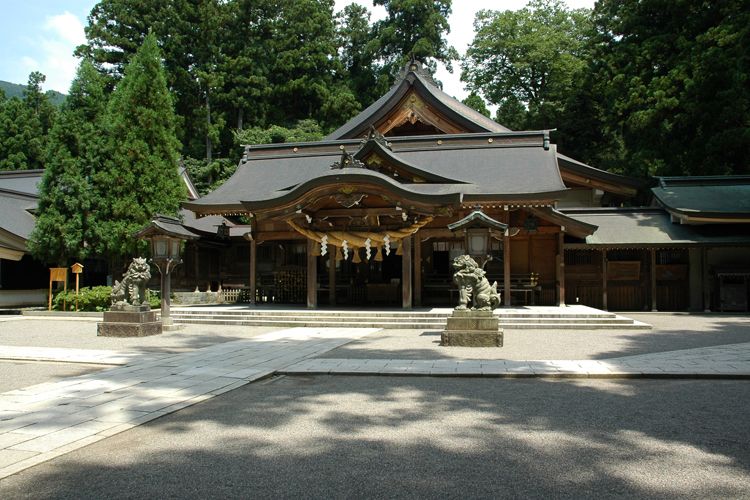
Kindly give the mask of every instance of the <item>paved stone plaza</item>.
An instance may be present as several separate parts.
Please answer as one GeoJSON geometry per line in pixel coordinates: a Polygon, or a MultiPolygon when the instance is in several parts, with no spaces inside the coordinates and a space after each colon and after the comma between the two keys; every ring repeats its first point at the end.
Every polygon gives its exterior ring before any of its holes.
{"type": "MultiPolygon", "coordinates": [[[[273,331],[269,328],[187,326],[186,330],[140,339],[96,338],[94,321],[23,318],[3,318],[0,325],[0,372],[7,380],[0,395],[0,479],[0,490],[17,479],[16,473],[31,478],[38,465],[76,450],[79,457],[93,447],[88,446],[129,430],[117,438],[121,440],[137,426],[270,376],[285,375],[302,388],[311,380],[317,387],[330,374],[337,374],[336,393],[351,395],[345,386],[360,387],[368,375],[380,375],[373,384],[382,390],[405,385],[395,374],[410,380],[406,385],[435,387],[445,384],[488,389],[529,382],[497,378],[531,377],[559,385],[573,400],[580,395],[582,407],[589,407],[589,395],[612,389],[647,396],[651,387],[670,387],[670,381],[629,381],[633,378],[729,379],[673,382],[682,390],[719,384],[724,388],[746,392],[750,369],[750,319],[742,316],[700,316],[653,314],[643,318],[656,328],[645,332],[605,331],[570,331],[564,332],[506,331],[506,348],[441,348],[435,332],[338,328],[292,328],[273,331]],[[23,382],[25,378],[44,382],[32,385],[23,382]]],[[[747,424],[740,410],[734,423],[742,432],[734,438],[747,449],[747,424]]],[[[743,488],[747,488],[747,454],[733,466],[743,488]]],[[[599,407],[595,413],[606,420],[628,417],[599,407]]],[[[692,395],[685,401],[676,401],[689,412],[693,403],[705,406],[710,400],[701,402],[692,395]]],[[[449,441],[463,432],[458,425],[444,430],[449,441]]],[[[394,425],[402,425],[405,413],[393,407],[394,425]]],[[[231,405],[238,392],[223,395],[221,405],[231,405]]],[[[279,389],[278,398],[287,398],[285,384],[270,384],[279,389]]],[[[264,405],[273,415],[284,409],[264,405]]],[[[702,451],[694,457],[697,465],[703,463],[702,451]]],[[[677,453],[672,460],[677,468],[682,467],[677,453]]],[[[423,413],[420,418],[431,420],[437,416],[423,413]]]]}

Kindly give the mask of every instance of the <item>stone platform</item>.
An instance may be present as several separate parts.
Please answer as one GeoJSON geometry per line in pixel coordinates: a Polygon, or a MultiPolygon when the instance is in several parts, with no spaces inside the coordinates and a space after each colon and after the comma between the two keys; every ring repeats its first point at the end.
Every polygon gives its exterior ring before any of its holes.
{"type": "Polygon", "coordinates": [[[123,337],[139,337],[155,335],[162,333],[162,325],[161,321],[157,321],[156,312],[152,312],[148,306],[127,306],[120,310],[112,310],[103,313],[103,322],[97,324],[97,336],[123,337]]]}
{"type": "Polygon", "coordinates": [[[499,321],[492,311],[458,310],[454,310],[451,316],[447,318],[446,328],[441,335],[441,346],[482,347],[503,347],[503,331],[499,326],[499,321]]]}

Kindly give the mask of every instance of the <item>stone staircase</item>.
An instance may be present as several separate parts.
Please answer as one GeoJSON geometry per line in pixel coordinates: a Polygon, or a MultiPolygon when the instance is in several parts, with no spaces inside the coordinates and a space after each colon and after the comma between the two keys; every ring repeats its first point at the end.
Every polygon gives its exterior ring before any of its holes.
{"type": "MultiPolygon", "coordinates": [[[[219,307],[172,307],[171,316],[176,324],[231,325],[247,326],[308,327],[346,327],[400,329],[443,330],[452,311],[448,308],[404,310],[347,310],[303,309],[239,306],[219,307]]],[[[501,327],[508,330],[523,329],[544,329],[548,330],[577,329],[650,329],[650,325],[612,313],[583,306],[563,307],[533,307],[503,308],[495,310],[501,327]]]]}

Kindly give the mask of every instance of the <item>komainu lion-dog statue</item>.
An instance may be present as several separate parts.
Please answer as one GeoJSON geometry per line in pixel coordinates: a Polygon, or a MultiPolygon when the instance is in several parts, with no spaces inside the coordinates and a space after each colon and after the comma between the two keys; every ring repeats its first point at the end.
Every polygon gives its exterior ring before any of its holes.
{"type": "Polygon", "coordinates": [[[130,305],[137,306],[146,303],[146,286],[149,279],[151,278],[150,267],[145,258],[134,258],[130,265],[121,282],[115,281],[112,291],[111,296],[112,305],[120,307],[130,305]]]}
{"type": "Polygon", "coordinates": [[[459,290],[459,305],[454,309],[459,310],[464,310],[468,309],[468,302],[473,298],[473,306],[470,310],[490,311],[499,306],[501,301],[500,296],[497,291],[497,281],[490,285],[485,275],[485,271],[479,267],[475,260],[466,254],[456,257],[453,261],[454,272],[453,279],[459,290]]]}

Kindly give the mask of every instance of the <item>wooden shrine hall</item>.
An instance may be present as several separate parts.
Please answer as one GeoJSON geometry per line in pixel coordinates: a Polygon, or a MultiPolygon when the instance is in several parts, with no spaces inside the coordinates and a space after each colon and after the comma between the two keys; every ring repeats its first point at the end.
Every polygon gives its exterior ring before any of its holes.
{"type": "MultiPolygon", "coordinates": [[[[504,305],[555,305],[581,303],[597,307],[641,310],[662,307],[674,309],[706,308],[712,300],[705,256],[688,248],[709,245],[710,235],[697,236],[686,224],[674,232],[667,208],[657,204],[641,209],[622,209],[649,190],[642,181],[599,170],[558,153],[547,131],[510,131],[441,91],[419,62],[411,60],[388,93],[320,142],[247,145],[236,173],[215,191],[184,203],[184,226],[201,237],[188,245],[176,286],[241,288],[248,302],[349,306],[455,306],[451,259],[464,253],[464,238],[447,227],[476,210],[508,227],[503,231],[492,231],[486,274],[491,281],[497,281],[504,305]]],[[[750,238],[726,238],[722,244],[748,247],[750,238]]]]}

